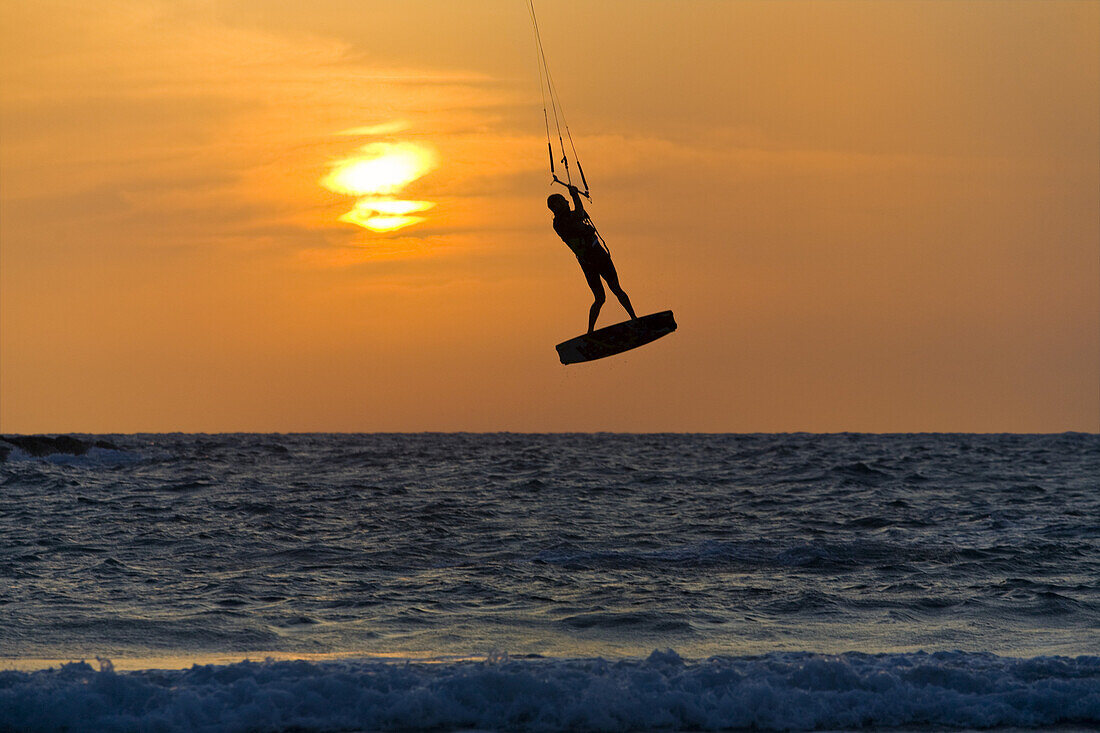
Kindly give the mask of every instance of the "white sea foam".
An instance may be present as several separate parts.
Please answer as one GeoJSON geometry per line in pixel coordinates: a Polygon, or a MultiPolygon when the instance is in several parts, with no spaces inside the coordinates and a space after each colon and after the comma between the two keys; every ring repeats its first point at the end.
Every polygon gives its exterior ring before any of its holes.
{"type": "Polygon", "coordinates": [[[666,650],[644,660],[562,659],[510,659],[501,655],[482,663],[276,662],[197,666],[181,671],[113,672],[108,663],[98,671],[84,662],[36,672],[0,672],[0,731],[236,731],[441,730],[462,729],[547,731],[570,730],[610,731],[755,728],[762,730],[801,730],[870,727],[942,728],[1039,727],[1054,725],[1100,725],[1100,657],[1042,657],[1018,659],[962,652],[830,656],[790,652],[751,657],[717,657],[691,663],[666,650]]]}

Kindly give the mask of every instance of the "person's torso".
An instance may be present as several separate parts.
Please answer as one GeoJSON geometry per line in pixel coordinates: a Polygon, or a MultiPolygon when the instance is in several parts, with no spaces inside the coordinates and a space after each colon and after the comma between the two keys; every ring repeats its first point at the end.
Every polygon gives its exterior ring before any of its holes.
{"type": "Polygon", "coordinates": [[[554,219],[553,226],[557,234],[570,248],[579,259],[586,259],[600,248],[595,228],[585,217],[579,216],[573,212],[566,216],[559,216],[554,219]]]}

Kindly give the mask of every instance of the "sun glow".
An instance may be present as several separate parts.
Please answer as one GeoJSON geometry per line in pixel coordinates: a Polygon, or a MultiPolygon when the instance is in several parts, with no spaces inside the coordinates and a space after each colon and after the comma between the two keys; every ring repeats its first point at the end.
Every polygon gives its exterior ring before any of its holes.
{"type": "Polygon", "coordinates": [[[427,201],[409,201],[367,197],[357,202],[353,210],[340,217],[341,221],[352,223],[377,232],[391,231],[422,222],[426,217],[408,215],[417,212],[424,211],[433,207],[435,203],[427,201]]]}
{"type": "Polygon", "coordinates": [[[358,154],[335,163],[332,171],[321,180],[321,185],[333,192],[360,197],[352,210],[339,219],[377,232],[392,231],[425,221],[425,217],[409,215],[433,208],[434,203],[429,201],[407,201],[392,197],[435,167],[435,157],[431,151],[419,145],[405,142],[396,143],[376,142],[363,146],[358,154]]]}

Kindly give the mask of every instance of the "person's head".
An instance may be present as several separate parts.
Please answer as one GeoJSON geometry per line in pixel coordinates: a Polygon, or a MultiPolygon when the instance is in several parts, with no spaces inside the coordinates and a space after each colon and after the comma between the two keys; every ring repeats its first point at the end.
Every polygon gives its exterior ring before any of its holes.
{"type": "Polygon", "coordinates": [[[555,193],[549,196],[547,200],[547,206],[556,216],[561,214],[568,213],[570,209],[568,201],[563,195],[555,193]]]}

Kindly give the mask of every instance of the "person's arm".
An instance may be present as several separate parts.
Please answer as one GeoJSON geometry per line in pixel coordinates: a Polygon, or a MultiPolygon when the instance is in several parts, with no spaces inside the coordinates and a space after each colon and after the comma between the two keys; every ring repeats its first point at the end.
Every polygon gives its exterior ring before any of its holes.
{"type": "Polygon", "coordinates": [[[586,215],[586,213],[578,187],[569,184],[569,191],[573,201],[575,211],[583,215],[586,215]]]}

